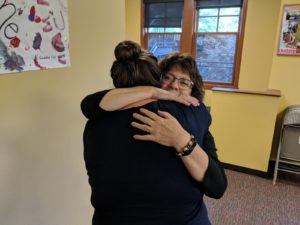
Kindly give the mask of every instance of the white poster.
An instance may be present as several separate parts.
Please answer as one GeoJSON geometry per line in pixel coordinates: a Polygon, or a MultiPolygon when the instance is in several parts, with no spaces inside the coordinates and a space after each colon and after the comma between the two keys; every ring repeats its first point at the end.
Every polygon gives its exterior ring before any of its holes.
{"type": "Polygon", "coordinates": [[[58,68],[70,66],[69,47],[68,18],[67,13],[68,9],[67,4],[67,0],[0,0],[0,74],[7,73],[13,73],[31,70],[40,70],[52,68],[58,68]]]}

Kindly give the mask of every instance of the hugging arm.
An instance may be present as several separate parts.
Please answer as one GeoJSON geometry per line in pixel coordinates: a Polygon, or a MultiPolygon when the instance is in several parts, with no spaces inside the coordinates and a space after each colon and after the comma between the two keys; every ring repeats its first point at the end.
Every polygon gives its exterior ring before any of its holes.
{"type": "Polygon", "coordinates": [[[167,91],[160,88],[149,86],[135,86],[137,87],[125,88],[118,88],[107,90],[101,91],[87,96],[82,100],[81,105],[82,114],[83,113],[87,119],[95,119],[100,117],[109,111],[122,110],[120,109],[130,108],[131,104],[148,99],[160,99],[176,101],[183,104],[188,105],[193,105],[195,106],[199,104],[198,100],[191,96],[182,95],[178,96],[173,93],[167,91]]]}
{"type": "Polygon", "coordinates": [[[199,103],[197,99],[191,96],[187,95],[175,95],[175,94],[157,87],[149,86],[135,86],[137,87],[123,88],[116,88],[109,91],[103,98],[100,103],[100,107],[105,110],[110,111],[119,110],[130,107],[130,105],[146,99],[152,99],[156,100],[158,99],[175,101],[187,105],[192,105],[196,106],[199,103]]]}
{"type": "Polygon", "coordinates": [[[201,187],[204,193],[209,197],[218,199],[221,198],[226,190],[227,186],[227,179],[222,165],[218,158],[214,139],[210,131],[207,131],[204,137],[203,145],[203,149],[207,154],[209,158],[209,161],[207,170],[202,183],[201,182],[201,187]]]}
{"type": "MultiPolygon", "coordinates": [[[[181,157],[182,161],[192,177],[200,183],[200,187],[207,196],[214,198],[221,198],[227,187],[227,180],[222,166],[217,157],[214,139],[208,130],[204,137],[204,150],[197,144],[193,152],[189,155],[181,157]]],[[[188,142],[190,138],[190,134],[186,131],[172,115],[166,112],[158,111],[158,114],[157,114],[145,109],[140,109],[142,114],[136,113],[132,116],[140,122],[132,122],[132,126],[150,133],[146,135],[135,135],[134,138],[138,140],[149,141],[153,141],[157,143],[175,148],[177,152],[180,152],[188,142]]]]}

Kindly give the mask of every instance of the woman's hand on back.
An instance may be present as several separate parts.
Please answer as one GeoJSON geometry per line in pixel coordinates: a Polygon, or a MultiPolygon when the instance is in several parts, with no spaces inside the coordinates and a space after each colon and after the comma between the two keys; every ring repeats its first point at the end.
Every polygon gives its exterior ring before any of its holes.
{"type": "MultiPolygon", "coordinates": [[[[141,108],[140,110],[141,114],[139,113],[134,113],[133,117],[141,122],[131,122],[132,126],[149,133],[145,135],[134,135],[134,139],[138,140],[147,141],[153,141],[159,144],[172,147],[178,152],[182,152],[183,149],[187,144],[190,140],[191,136],[179,123],[172,115],[167,112],[158,111],[158,114],[152,112],[148,110],[141,108]]],[[[205,174],[207,170],[209,161],[208,156],[202,148],[197,144],[194,151],[189,155],[181,158],[185,166],[191,175],[196,181],[201,182],[203,181],[205,174]]]]}
{"type": "Polygon", "coordinates": [[[182,149],[188,142],[190,138],[190,134],[186,131],[172,115],[167,112],[159,111],[158,110],[158,114],[155,113],[141,107],[140,112],[143,114],[137,113],[133,113],[133,117],[142,123],[136,122],[132,122],[131,125],[136,128],[144,131],[150,134],[142,135],[134,135],[134,139],[138,140],[151,141],[167,146],[174,147],[179,153],[182,149]]]}

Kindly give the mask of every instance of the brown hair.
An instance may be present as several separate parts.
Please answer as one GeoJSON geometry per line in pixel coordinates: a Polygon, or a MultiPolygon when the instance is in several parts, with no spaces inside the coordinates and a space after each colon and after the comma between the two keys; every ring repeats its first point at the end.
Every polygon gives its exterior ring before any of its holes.
{"type": "Polygon", "coordinates": [[[160,85],[159,78],[160,80],[160,70],[157,62],[157,58],[149,52],[145,50],[141,49],[140,45],[132,41],[123,41],[118,44],[115,48],[114,54],[116,59],[113,64],[111,68],[111,76],[113,80],[114,86],[118,88],[123,87],[130,87],[134,86],[143,85],[155,86],[159,87],[160,85]]]}
{"type": "Polygon", "coordinates": [[[203,81],[198,69],[195,59],[191,56],[187,54],[171,53],[166,56],[159,62],[159,66],[162,74],[165,74],[173,68],[173,67],[178,66],[182,69],[183,72],[188,73],[190,77],[194,84],[191,95],[196,98],[201,102],[203,101],[204,95],[203,81]]]}

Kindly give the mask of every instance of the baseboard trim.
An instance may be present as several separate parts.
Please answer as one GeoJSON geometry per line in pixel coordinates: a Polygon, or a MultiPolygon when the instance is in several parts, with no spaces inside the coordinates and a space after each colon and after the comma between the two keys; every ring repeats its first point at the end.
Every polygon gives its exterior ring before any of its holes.
{"type": "MultiPolygon", "coordinates": [[[[274,171],[275,167],[275,162],[274,160],[270,160],[268,166],[268,171],[266,172],[252,169],[244,167],[234,165],[226,163],[223,163],[224,168],[227,169],[235,171],[240,172],[251,175],[254,175],[260,177],[266,178],[268,179],[273,178],[274,171]]],[[[299,170],[300,170],[300,166],[295,166],[295,165],[293,166],[299,170]]]]}
{"type": "MultiPolygon", "coordinates": [[[[225,163],[223,163],[224,168],[227,169],[243,173],[260,177],[268,179],[272,177],[273,173],[273,171],[271,174],[269,169],[267,172],[257,170],[244,167],[234,165],[225,163]]],[[[274,164],[275,166],[275,163],[274,164]]],[[[270,169],[270,166],[269,167],[270,169]]],[[[274,170],[274,167],[273,168],[274,170]]]]}

